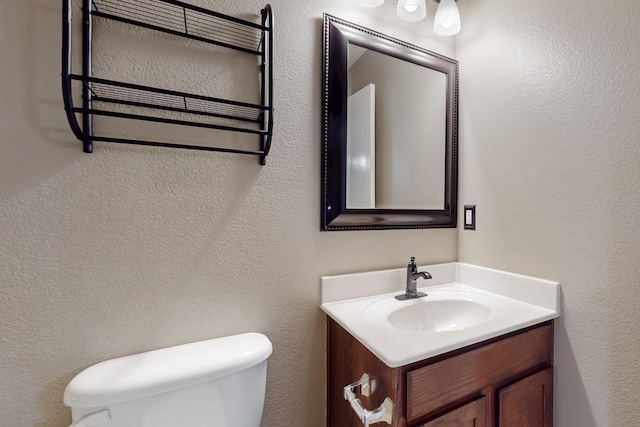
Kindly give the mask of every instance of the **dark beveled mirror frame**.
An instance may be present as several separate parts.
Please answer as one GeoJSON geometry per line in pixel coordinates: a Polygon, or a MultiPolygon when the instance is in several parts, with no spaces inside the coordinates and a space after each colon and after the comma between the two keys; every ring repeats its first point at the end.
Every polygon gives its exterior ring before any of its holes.
{"type": "Polygon", "coordinates": [[[321,231],[429,228],[455,228],[457,211],[458,73],[458,62],[446,57],[329,15],[325,13],[323,23],[323,79],[322,182],[321,231]],[[446,77],[446,107],[445,170],[444,210],[399,209],[348,209],[346,205],[346,190],[347,100],[348,47],[349,43],[444,73],[446,77]]]}

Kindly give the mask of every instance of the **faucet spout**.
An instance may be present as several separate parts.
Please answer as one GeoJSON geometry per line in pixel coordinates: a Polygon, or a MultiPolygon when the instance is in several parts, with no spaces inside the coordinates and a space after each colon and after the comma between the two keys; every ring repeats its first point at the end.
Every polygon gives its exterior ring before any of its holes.
{"type": "Polygon", "coordinates": [[[425,271],[421,272],[417,271],[417,266],[415,262],[415,257],[411,257],[410,261],[407,266],[407,270],[406,289],[404,294],[394,297],[399,300],[404,300],[418,298],[423,297],[428,295],[417,291],[417,279],[422,278],[426,280],[429,279],[433,279],[430,273],[425,271]]]}
{"type": "Polygon", "coordinates": [[[428,279],[432,279],[432,275],[428,272],[423,272],[416,272],[412,274],[412,278],[414,281],[418,279],[419,278],[428,279]]]}

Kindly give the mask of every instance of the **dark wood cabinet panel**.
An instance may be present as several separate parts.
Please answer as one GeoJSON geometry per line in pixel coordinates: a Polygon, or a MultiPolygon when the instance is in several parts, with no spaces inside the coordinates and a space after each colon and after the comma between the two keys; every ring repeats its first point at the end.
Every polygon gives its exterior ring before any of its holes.
{"type": "Polygon", "coordinates": [[[468,400],[480,390],[514,377],[521,373],[529,371],[534,372],[546,366],[552,358],[553,351],[551,338],[553,333],[550,324],[476,349],[468,352],[412,371],[407,373],[407,402],[408,410],[407,419],[411,421],[430,413],[448,404],[468,400]]]}
{"type": "Polygon", "coordinates": [[[553,427],[553,372],[550,368],[530,376],[499,391],[498,405],[499,413],[499,426],[504,427],[553,427]]]}
{"type": "Polygon", "coordinates": [[[450,412],[434,420],[423,425],[423,427],[488,427],[488,400],[485,396],[450,412]]]}
{"type": "MultiPolygon", "coordinates": [[[[403,418],[402,410],[403,404],[401,389],[401,370],[388,367],[357,340],[333,320],[329,319],[328,326],[328,350],[327,401],[328,407],[327,422],[330,427],[355,427],[363,425],[343,396],[344,387],[359,380],[363,373],[367,373],[372,380],[372,388],[370,396],[366,397],[359,394],[358,397],[366,408],[371,410],[380,406],[387,396],[394,402],[393,426],[399,426],[404,424],[395,424],[403,418]]],[[[387,425],[383,423],[379,426],[387,425]]]]}

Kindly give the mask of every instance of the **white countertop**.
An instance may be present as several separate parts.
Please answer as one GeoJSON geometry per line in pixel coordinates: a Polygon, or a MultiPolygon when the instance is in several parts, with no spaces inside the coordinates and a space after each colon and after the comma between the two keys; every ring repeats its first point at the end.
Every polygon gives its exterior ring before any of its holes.
{"type": "Polygon", "coordinates": [[[429,271],[434,278],[427,281],[421,279],[418,284],[431,284],[418,289],[431,295],[417,300],[397,301],[392,296],[404,293],[406,269],[398,269],[337,276],[322,277],[322,309],[326,313],[390,367],[398,367],[457,349],[559,317],[560,286],[557,282],[459,263],[420,266],[418,271],[429,271]],[[399,329],[388,323],[388,314],[393,310],[423,301],[437,300],[440,295],[451,295],[452,293],[487,301],[493,307],[491,315],[479,325],[452,331],[399,329]]]}

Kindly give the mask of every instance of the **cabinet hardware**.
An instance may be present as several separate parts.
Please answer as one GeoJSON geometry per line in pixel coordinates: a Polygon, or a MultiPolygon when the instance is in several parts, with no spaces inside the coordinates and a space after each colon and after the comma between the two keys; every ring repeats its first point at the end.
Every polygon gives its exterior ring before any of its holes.
{"type": "Polygon", "coordinates": [[[371,410],[367,410],[356,396],[354,390],[360,386],[361,394],[365,396],[369,396],[371,389],[371,383],[368,375],[364,373],[360,380],[344,387],[344,399],[350,403],[352,408],[365,427],[368,427],[372,424],[383,422],[392,425],[393,403],[390,398],[386,397],[382,403],[378,408],[371,410]]]}

